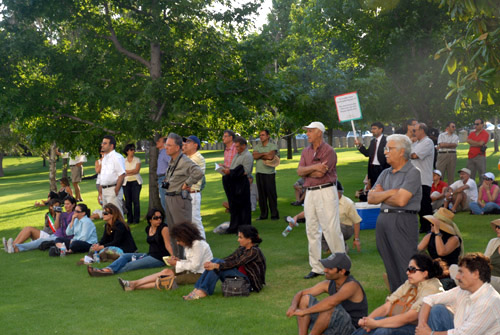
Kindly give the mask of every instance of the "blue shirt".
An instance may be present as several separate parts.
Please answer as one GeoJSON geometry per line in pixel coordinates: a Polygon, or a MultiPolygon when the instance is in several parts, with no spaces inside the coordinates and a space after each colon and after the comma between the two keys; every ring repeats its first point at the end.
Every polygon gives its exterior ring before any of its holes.
{"type": "Polygon", "coordinates": [[[98,241],[97,237],[96,228],[91,219],[85,216],[80,220],[76,217],[72,227],[68,225],[66,232],[67,235],[74,235],[73,240],[77,240],[86,242],[90,244],[94,244],[98,241]]]}
{"type": "Polygon", "coordinates": [[[166,154],[166,150],[165,149],[161,149],[158,157],[157,172],[156,172],[158,176],[163,175],[165,174],[167,169],[168,169],[169,163],[171,159],[171,157],[170,156],[166,154]]]}

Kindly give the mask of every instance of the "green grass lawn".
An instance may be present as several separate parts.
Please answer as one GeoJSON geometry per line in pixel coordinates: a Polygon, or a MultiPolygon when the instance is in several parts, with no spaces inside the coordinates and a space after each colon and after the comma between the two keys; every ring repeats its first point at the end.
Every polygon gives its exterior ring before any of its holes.
{"type": "MultiPolygon", "coordinates": [[[[321,278],[310,280],[301,279],[311,270],[308,264],[307,241],[304,224],[293,230],[286,239],[280,235],[286,224],[283,219],[279,221],[254,222],[263,240],[261,247],[267,259],[267,285],[261,293],[245,298],[222,298],[219,283],[213,296],[198,301],[184,302],[181,297],[192,290],[192,286],[185,286],[171,292],[145,291],[123,292],[115,276],[102,278],[89,278],[84,266],[75,265],[80,256],[72,255],[62,258],[50,258],[47,252],[34,251],[10,255],[0,251],[0,334],[260,334],[288,334],[297,332],[295,320],[286,318],[285,313],[295,292],[318,282],[321,278]]],[[[0,236],[13,237],[25,226],[42,227],[45,210],[33,207],[34,200],[44,199],[48,192],[48,168],[43,168],[41,158],[4,158],[5,177],[0,179],[0,236]]],[[[238,246],[235,236],[217,235],[212,233],[213,228],[230,218],[220,206],[225,197],[219,174],[214,171],[214,163],[222,161],[222,151],[203,151],[207,164],[207,186],[203,193],[202,214],[208,240],[215,257],[225,257],[238,246]]],[[[363,230],[361,234],[362,252],[350,251],[353,264],[352,273],[363,285],[368,296],[370,311],[383,302],[388,292],[382,279],[384,268],[375,246],[374,230],[363,230]]],[[[338,149],[338,175],[344,186],[346,195],[354,199],[354,190],[361,188],[368,160],[354,149],[338,149]]],[[[494,235],[488,222],[497,217],[489,216],[483,217],[460,213],[455,219],[463,234],[466,251],[484,251],[486,244],[494,235]]],[[[292,160],[282,160],[277,176],[279,210],[282,218],[296,214],[301,208],[289,205],[294,200],[293,183],[297,180],[296,170],[300,154],[295,154],[292,160]]],[[[81,182],[83,200],[93,210],[97,205],[97,193],[94,180],[81,182]]],[[[147,252],[144,229],[146,224],[144,220],[131,228],[140,252],[147,252]]],[[[146,214],[148,202],[148,168],[144,163],[141,172],[145,180],[141,195],[142,215],[146,214]]],[[[149,274],[155,270],[140,270],[123,274],[122,278],[133,280],[149,274]]],[[[498,175],[497,164],[500,154],[492,155],[489,149],[488,170],[498,175]]],[[[467,146],[462,144],[459,148],[459,161],[456,169],[465,166],[467,146]]],[[[93,160],[85,165],[85,175],[94,175],[93,160]]],[[[99,237],[103,230],[103,221],[96,221],[99,237]]],[[[258,209],[253,214],[253,221],[259,216],[258,209]]],[[[61,166],[58,162],[58,177],[61,166]]]]}

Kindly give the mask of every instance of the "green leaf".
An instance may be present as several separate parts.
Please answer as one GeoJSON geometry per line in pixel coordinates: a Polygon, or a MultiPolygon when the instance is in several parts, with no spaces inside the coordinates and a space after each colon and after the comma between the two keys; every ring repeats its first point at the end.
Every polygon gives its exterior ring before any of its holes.
{"type": "Polygon", "coordinates": [[[450,74],[450,75],[454,73],[457,67],[457,61],[455,57],[452,57],[447,64],[448,73],[450,74]]]}

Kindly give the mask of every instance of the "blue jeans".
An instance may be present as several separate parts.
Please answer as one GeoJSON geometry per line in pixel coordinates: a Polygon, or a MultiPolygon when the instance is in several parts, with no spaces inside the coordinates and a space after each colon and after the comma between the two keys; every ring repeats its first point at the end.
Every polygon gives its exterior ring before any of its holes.
{"type": "Polygon", "coordinates": [[[452,313],[443,305],[438,304],[433,306],[430,313],[429,317],[428,322],[429,327],[434,331],[446,331],[454,328],[454,317],[452,313]]]}
{"type": "MultiPolygon", "coordinates": [[[[165,202],[166,190],[160,186],[162,185],[162,184],[165,179],[165,176],[161,176],[163,177],[158,177],[158,182],[159,194],[164,214],[166,214],[166,200],[165,202]]],[[[166,221],[164,218],[164,222],[166,221]]]]}
{"type": "MultiPolygon", "coordinates": [[[[378,328],[374,329],[369,332],[367,332],[362,328],[357,329],[352,335],[363,335],[367,334],[372,335],[414,335],[415,333],[416,325],[406,325],[396,328],[378,328]]],[[[376,320],[382,319],[385,317],[377,317],[376,320]]]]}
{"type": "Polygon", "coordinates": [[[19,244],[15,244],[19,251],[20,252],[38,249],[42,242],[47,241],[55,241],[57,237],[54,235],[49,236],[51,237],[44,238],[40,238],[36,240],[30,242],[19,244]]]}
{"type": "Polygon", "coordinates": [[[134,270],[151,268],[160,267],[166,263],[144,253],[126,253],[122,255],[106,268],[112,269],[113,273],[119,273],[126,272],[134,270]],[[132,258],[135,254],[136,260],[132,262],[132,258]]]}
{"type": "Polygon", "coordinates": [[[497,204],[493,202],[487,202],[483,208],[479,206],[478,202],[471,202],[469,205],[470,209],[472,213],[477,215],[484,214],[488,214],[494,211],[495,210],[500,210],[500,205],[497,204]]]}
{"type": "MultiPolygon", "coordinates": [[[[202,290],[208,295],[212,295],[214,292],[216,284],[218,280],[224,281],[226,277],[244,277],[248,282],[248,278],[242,273],[235,268],[227,269],[228,270],[216,271],[213,270],[209,271],[205,270],[201,276],[195,284],[195,288],[202,290]]],[[[221,259],[215,258],[210,261],[213,263],[224,263],[221,259]]]]}

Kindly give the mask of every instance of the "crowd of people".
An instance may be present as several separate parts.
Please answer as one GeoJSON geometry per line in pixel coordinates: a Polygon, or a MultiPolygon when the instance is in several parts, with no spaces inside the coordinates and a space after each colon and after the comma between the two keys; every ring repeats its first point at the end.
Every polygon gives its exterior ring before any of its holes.
{"type": "MultiPolygon", "coordinates": [[[[500,334],[500,296],[497,291],[500,285],[500,220],[491,221],[497,237],[491,240],[484,255],[479,253],[464,254],[463,237],[453,218],[459,210],[481,215],[500,211],[500,192],[493,173],[486,171],[486,147],[489,139],[484,136],[483,121],[478,119],[468,141],[470,147],[467,167],[459,169],[460,180],[453,181],[458,141],[453,121],[433,142],[426,124],[410,119],[401,134],[384,135],[384,124],[375,121],[371,127],[373,136],[368,149],[356,140],[357,149],[369,159],[366,180],[366,196],[368,204],[381,205],[376,225],[376,245],[385,267],[388,286],[391,292],[385,303],[368,315],[367,296],[361,284],[349,273],[352,266],[346,241],[354,236],[352,246],[360,252],[360,218],[352,200],[345,196],[337,175],[337,153],[324,139],[325,126],[316,120],[305,127],[309,144],[302,152],[297,171],[296,198],[292,205],[304,205],[303,211],[287,221],[293,227],[301,220],[306,222],[310,271],[303,279],[310,279],[324,275],[326,280],[296,294],[286,314],[297,317],[299,334],[440,334],[450,330],[455,334],[500,334]],[[322,249],[331,252],[331,256],[321,259],[322,249]],[[319,301],[315,297],[326,292],[328,297],[319,301]],[[480,178],[479,190],[475,181],[477,172],[480,178]],[[426,233],[419,243],[419,233],[426,233]],[[449,183],[442,180],[445,172],[449,183]]],[[[278,147],[270,139],[269,130],[259,131],[259,142],[250,154],[247,140],[230,130],[224,131],[224,161],[218,170],[222,175],[222,187],[225,191],[230,219],[225,234],[237,234],[239,247],[226,258],[214,258],[206,237],[201,214],[201,193],[205,185],[205,160],[199,151],[201,143],[197,136],[182,137],[173,133],[158,139],[156,146],[159,151],[157,172],[159,193],[162,208],[154,208],[147,212],[146,241],[150,247],[147,253],[139,253],[129,226],[140,221],[141,162],[132,143],[124,148],[125,157],[115,151],[116,141],[113,136],[104,136],[100,149],[102,156],[96,162],[98,198],[102,205],[100,216],[106,224],[100,241],[88,206],[82,202],[80,189],[75,186],[81,179],[83,158],[79,156],[71,167],[76,199],[72,194],[68,179],[62,178],[59,192],[51,192],[46,200],[35,205],[48,207],[43,230],[26,226],[15,239],[2,240],[7,253],[49,248],[49,254],[87,253],[78,263],[87,265],[88,274],[93,277],[110,276],[133,270],[168,267],[143,278],[131,281],[117,278],[124,292],[140,289],[172,289],[179,285],[194,284],[194,289],[183,299],[196,300],[213,294],[217,281],[236,277],[246,284],[237,287],[241,295],[261,291],[265,285],[266,260],[259,246],[262,241],[256,228],[251,225],[253,169],[254,164],[260,214],[257,220],[279,220],[276,184],[276,168],[280,163],[278,147]],[[113,262],[102,268],[95,265],[107,261],[113,262]]]]}

